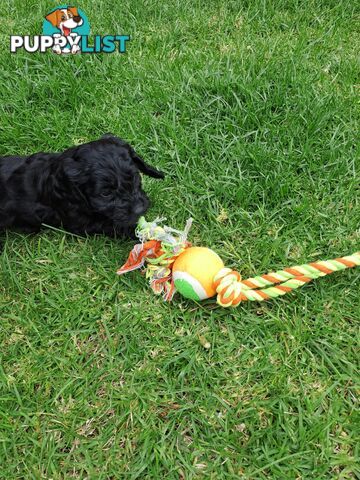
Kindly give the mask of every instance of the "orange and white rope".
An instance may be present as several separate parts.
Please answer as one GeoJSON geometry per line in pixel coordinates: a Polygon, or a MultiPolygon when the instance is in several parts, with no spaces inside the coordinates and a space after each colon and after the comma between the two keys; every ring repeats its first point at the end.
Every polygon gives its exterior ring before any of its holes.
{"type": "Polygon", "coordinates": [[[320,261],[289,268],[263,275],[250,278],[246,280],[242,280],[239,273],[228,268],[222,268],[215,277],[213,285],[217,293],[217,302],[224,307],[236,306],[243,301],[261,301],[272,298],[275,298],[296,289],[312,280],[329,274],[335,272],[360,265],[360,252],[357,252],[352,255],[325,261],[320,261]]]}

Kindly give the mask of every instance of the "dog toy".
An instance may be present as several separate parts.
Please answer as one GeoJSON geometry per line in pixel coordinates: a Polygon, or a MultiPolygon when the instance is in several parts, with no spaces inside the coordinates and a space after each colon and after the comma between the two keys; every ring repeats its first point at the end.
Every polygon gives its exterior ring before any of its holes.
{"type": "Polygon", "coordinates": [[[360,265],[360,251],[352,255],[332,260],[314,262],[277,271],[243,280],[238,272],[224,266],[223,261],[213,250],[203,247],[192,247],[187,238],[193,219],[188,219],[184,231],[179,231],[170,227],[158,225],[165,219],[157,219],[152,222],[147,222],[144,217],[140,217],[136,231],[136,235],[142,242],[134,246],[127,261],[117,272],[120,275],[143,267],[151,288],[155,294],[162,294],[165,301],[171,301],[176,290],[185,297],[197,301],[210,298],[217,294],[217,303],[224,307],[237,306],[242,301],[261,301],[281,296],[317,278],[322,277],[331,273],[360,265]]]}

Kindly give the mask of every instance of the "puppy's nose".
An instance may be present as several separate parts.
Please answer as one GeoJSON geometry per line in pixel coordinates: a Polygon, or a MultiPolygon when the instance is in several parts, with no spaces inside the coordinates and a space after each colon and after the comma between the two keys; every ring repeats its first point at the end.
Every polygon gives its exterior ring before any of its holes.
{"type": "Polygon", "coordinates": [[[81,19],[81,17],[79,16],[74,16],[73,19],[76,23],[80,23],[81,19]]]}
{"type": "Polygon", "coordinates": [[[140,215],[146,211],[145,205],[144,203],[140,203],[135,206],[134,211],[135,215],[140,215]]]}
{"type": "Polygon", "coordinates": [[[134,211],[135,215],[140,215],[146,212],[146,211],[149,207],[149,203],[150,203],[148,199],[139,199],[136,204],[134,208],[134,211]]]}

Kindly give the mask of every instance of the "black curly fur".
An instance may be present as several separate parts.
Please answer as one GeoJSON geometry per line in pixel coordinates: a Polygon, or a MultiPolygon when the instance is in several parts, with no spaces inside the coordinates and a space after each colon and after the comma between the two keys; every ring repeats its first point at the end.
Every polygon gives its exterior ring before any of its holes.
{"type": "Polygon", "coordinates": [[[70,148],[62,153],[37,153],[28,157],[0,157],[0,230],[14,229],[26,232],[38,232],[43,224],[55,227],[62,227],[69,232],[82,235],[100,233],[112,236],[132,236],[138,218],[146,212],[150,203],[148,197],[142,189],[139,171],[154,178],[163,178],[164,174],[148,165],[140,158],[129,144],[108,133],[96,141],[70,148]]]}

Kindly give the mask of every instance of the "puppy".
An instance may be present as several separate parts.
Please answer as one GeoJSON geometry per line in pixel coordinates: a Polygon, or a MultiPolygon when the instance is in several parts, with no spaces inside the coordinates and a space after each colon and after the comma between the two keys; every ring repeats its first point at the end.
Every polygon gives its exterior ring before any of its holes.
{"type": "Polygon", "coordinates": [[[0,157],[0,230],[14,229],[26,232],[38,232],[43,224],[63,228],[69,232],[81,235],[102,233],[110,236],[133,237],[136,224],[140,216],[146,212],[150,204],[149,199],[141,187],[141,178],[139,172],[154,178],[164,178],[164,174],[145,163],[129,144],[108,133],[96,141],[70,148],[61,153],[39,153],[26,157],[0,157]]]}
{"type": "MultiPolygon", "coordinates": [[[[45,17],[54,27],[58,28],[63,36],[67,37],[72,35],[76,36],[76,32],[72,33],[72,30],[82,25],[83,24],[83,20],[79,14],[76,7],[68,7],[66,8],[61,8],[57,9],[49,14],[45,17]]],[[[54,52],[58,54],[65,53],[69,53],[70,49],[68,47],[62,50],[59,45],[54,47],[54,52]]],[[[73,45],[71,49],[71,53],[76,54],[80,49],[79,45],[73,45]]],[[[56,34],[53,36],[60,36],[60,34],[56,34]]]]}

